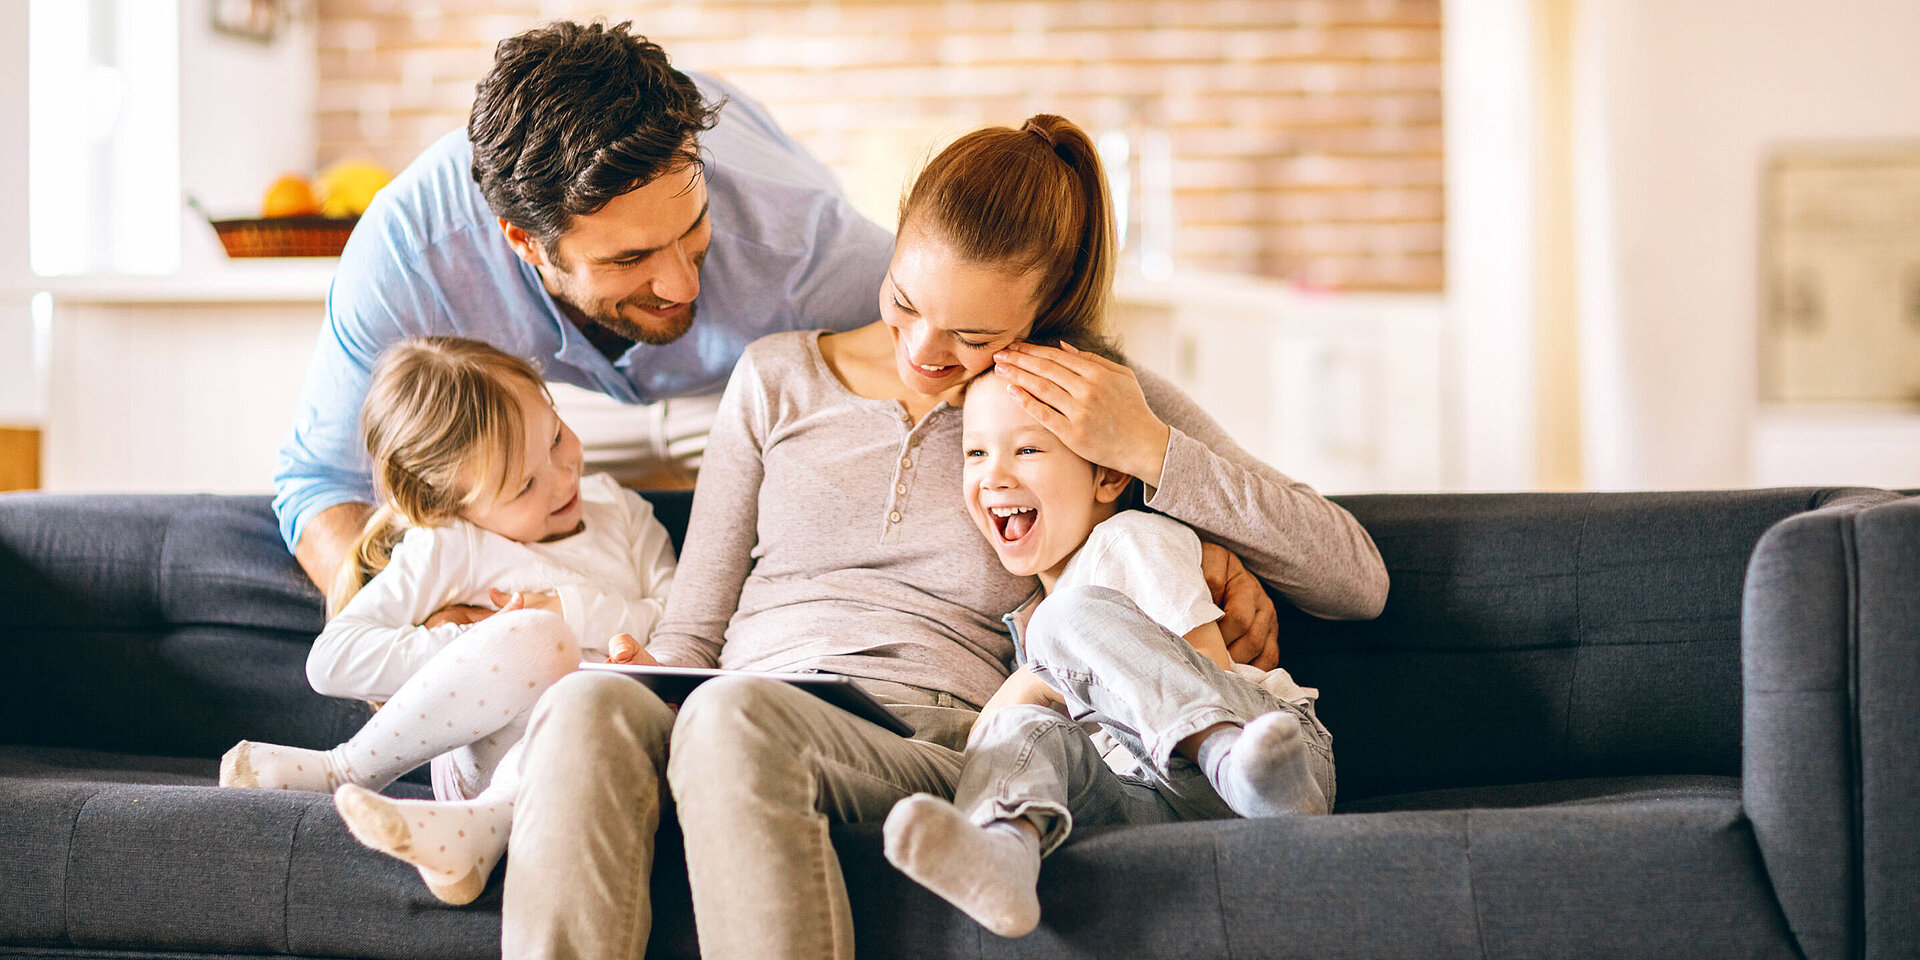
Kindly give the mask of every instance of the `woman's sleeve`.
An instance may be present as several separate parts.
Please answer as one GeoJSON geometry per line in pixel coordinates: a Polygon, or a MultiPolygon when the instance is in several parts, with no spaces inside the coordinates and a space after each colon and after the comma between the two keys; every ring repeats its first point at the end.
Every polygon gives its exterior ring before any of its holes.
{"type": "Polygon", "coordinates": [[[1331,619],[1368,619],[1381,613],[1388,589],[1387,571],[1370,536],[1347,511],[1246,452],[1190,398],[1166,380],[1144,370],[1135,371],[1151,410],[1172,428],[1159,487],[1148,489],[1147,505],[1194,528],[1200,535],[1237,554],[1248,569],[1308,614],[1331,619]]]}
{"type": "Polygon", "coordinates": [[[442,528],[429,531],[414,531],[395,547],[388,566],[368,581],[314,641],[307,663],[308,680],[316,691],[326,696],[384,701],[465,628],[452,623],[430,628],[418,625],[437,610],[458,598],[471,580],[471,546],[463,530],[442,528]]]}
{"type": "Polygon", "coordinates": [[[752,567],[757,538],[759,495],[764,473],[763,446],[769,421],[766,388],[752,346],[736,366],[721,400],[702,461],[682,552],[664,614],[646,647],[664,665],[717,668],[727,626],[737,608],[742,587],[752,567]]]}

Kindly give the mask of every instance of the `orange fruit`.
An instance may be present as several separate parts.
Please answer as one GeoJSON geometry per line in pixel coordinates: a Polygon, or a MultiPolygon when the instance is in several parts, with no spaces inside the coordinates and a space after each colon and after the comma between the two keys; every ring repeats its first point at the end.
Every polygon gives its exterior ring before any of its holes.
{"type": "Polygon", "coordinates": [[[286,174],[277,178],[267,190],[262,201],[262,216],[268,218],[306,216],[311,216],[319,211],[319,206],[311,186],[305,178],[296,174],[286,174]]]}

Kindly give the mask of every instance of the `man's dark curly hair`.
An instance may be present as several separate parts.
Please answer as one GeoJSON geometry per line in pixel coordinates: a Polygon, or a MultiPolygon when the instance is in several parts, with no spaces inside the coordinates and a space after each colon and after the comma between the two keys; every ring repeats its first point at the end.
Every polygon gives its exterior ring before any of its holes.
{"type": "Polygon", "coordinates": [[[700,165],[695,136],[712,127],[722,103],[706,104],[691,79],[672,67],[662,47],[630,32],[630,24],[554,22],[499,42],[492,69],[478,85],[467,131],[473,146],[472,174],[495,215],[523,229],[548,248],[570,225],[573,217],[595,213],[610,201],[681,165],[700,165]]]}

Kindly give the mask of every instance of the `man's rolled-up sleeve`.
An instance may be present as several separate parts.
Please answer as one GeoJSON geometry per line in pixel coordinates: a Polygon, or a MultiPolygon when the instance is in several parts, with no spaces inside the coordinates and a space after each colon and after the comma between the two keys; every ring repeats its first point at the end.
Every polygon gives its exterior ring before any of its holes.
{"type": "Polygon", "coordinates": [[[282,535],[290,550],[296,546],[309,519],[328,508],[345,502],[372,503],[374,491],[360,429],[360,416],[375,361],[386,347],[406,337],[433,334],[439,311],[425,280],[403,266],[394,247],[376,230],[357,230],[347,245],[327,299],[327,314],[315,346],[292,425],[277,453],[274,508],[282,535]]]}

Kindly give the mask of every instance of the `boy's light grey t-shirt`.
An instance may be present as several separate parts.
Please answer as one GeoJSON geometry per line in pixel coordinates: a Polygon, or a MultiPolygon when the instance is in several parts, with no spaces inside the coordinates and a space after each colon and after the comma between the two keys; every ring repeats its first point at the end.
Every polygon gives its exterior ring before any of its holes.
{"type": "MultiPolygon", "coordinates": [[[[672,597],[648,648],[662,663],[782,672],[815,671],[896,682],[948,693],[975,706],[985,703],[1006,676],[1013,646],[1000,618],[1032,594],[1037,581],[1008,574],[972,522],[962,500],[961,414],[943,403],[915,423],[897,401],[857,397],[832,374],[818,348],[819,331],[771,335],[749,345],[729,383],[709,439],[672,597]]],[[[1246,453],[1188,398],[1162,379],[1143,371],[1137,374],[1149,405],[1172,429],[1161,481],[1147,503],[1239,555],[1249,570],[1311,614],[1329,617],[1372,617],[1385,598],[1386,573],[1371,539],[1346,511],[1246,453]]]]}

